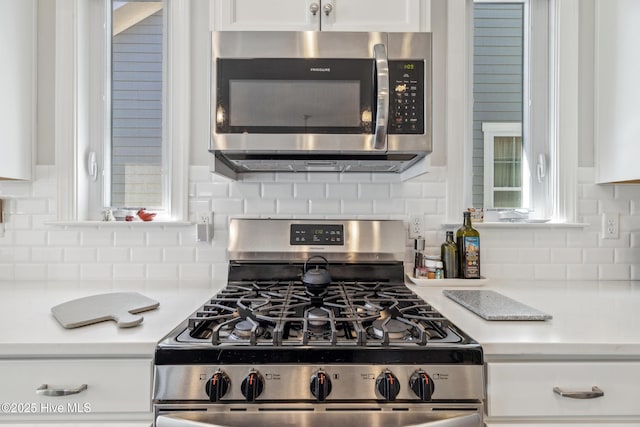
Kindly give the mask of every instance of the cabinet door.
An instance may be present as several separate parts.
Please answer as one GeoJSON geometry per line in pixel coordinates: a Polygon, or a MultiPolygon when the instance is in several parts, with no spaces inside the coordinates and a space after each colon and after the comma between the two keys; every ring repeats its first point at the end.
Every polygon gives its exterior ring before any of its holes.
{"type": "Polygon", "coordinates": [[[92,417],[102,417],[108,414],[124,414],[128,417],[135,418],[145,417],[151,414],[152,361],[147,359],[38,359],[36,360],[0,360],[0,376],[4,384],[0,388],[0,400],[4,405],[0,417],[0,424],[9,420],[77,420],[92,417]],[[72,390],[73,394],[61,395],[55,393],[61,394],[61,390],[72,390]]]}
{"type": "Polygon", "coordinates": [[[640,75],[640,53],[637,44],[640,34],[640,2],[633,0],[598,0],[596,4],[595,66],[596,88],[595,93],[596,133],[595,137],[596,151],[596,183],[625,182],[640,183],[640,168],[637,163],[640,156],[640,128],[637,121],[640,114],[638,75],[640,75]]]}
{"type": "Polygon", "coordinates": [[[260,0],[210,0],[210,22],[214,31],[295,31],[320,30],[320,0],[272,0],[268,1],[260,0]],[[317,8],[315,15],[312,11],[317,8]]]}
{"type": "Polygon", "coordinates": [[[34,118],[36,31],[36,0],[0,0],[0,55],[3,63],[0,67],[0,123],[0,179],[31,179],[31,173],[34,118]]]}
{"type": "Polygon", "coordinates": [[[151,425],[151,421],[129,421],[123,422],[120,418],[111,422],[106,421],[104,422],[83,422],[80,424],[71,423],[67,422],[53,423],[49,422],[37,423],[20,423],[19,426],[22,427],[72,427],[76,426],[89,427],[124,427],[122,426],[131,427],[148,427],[151,425]]]}
{"type": "Polygon", "coordinates": [[[370,32],[374,31],[385,32],[411,32],[428,31],[426,24],[428,13],[427,8],[430,4],[430,1],[420,0],[322,0],[322,12],[321,30],[326,31],[359,31],[370,32]],[[324,10],[330,6],[332,11],[327,15],[324,10]]]}
{"type": "Polygon", "coordinates": [[[355,31],[406,32],[429,31],[430,0],[274,0],[270,1],[258,0],[210,0],[210,21],[212,30],[221,31],[247,30],[252,31],[355,31]]]}
{"type": "Polygon", "coordinates": [[[487,407],[489,417],[550,417],[567,419],[571,417],[591,417],[595,419],[609,419],[613,417],[627,417],[640,418],[640,410],[638,396],[640,396],[640,362],[532,362],[530,363],[488,363],[487,368],[487,407]],[[553,391],[555,387],[567,392],[589,392],[595,386],[605,393],[599,397],[581,399],[562,396],[553,391]]]}
{"type": "MultiPolygon", "coordinates": [[[[501,423],[493,423],[489,422],[485,423],[485,427],[584,427],[584,421],[577,421],[573,422],[551,423],[533,423],[527,422],[501,423]]],[[[589,423],[588,426],[591,427],[611,427],[611,424],[605,423],[589,423]]],[[[637,426],[637,423],[631,421],[627,423],[624,423],[616,424],[617,427],[628,427],[637,426]]]]}

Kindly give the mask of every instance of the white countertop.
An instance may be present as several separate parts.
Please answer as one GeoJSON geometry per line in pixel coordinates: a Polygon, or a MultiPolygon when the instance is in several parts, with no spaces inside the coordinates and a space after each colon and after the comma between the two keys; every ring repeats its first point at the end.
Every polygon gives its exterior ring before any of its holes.
{"type": "Polygon", "coordinates": [[[580,282],[490,281],[485,285],[476,287],[454,286],[407,285],[430,303],[446,317],[481,344],[486,358],[517,357],[525,358],[574,356],[589,358],[629,358],[640,359],[640,282],[580,282]],[[490,289],[553,316],[552,320],[538,321],[491,321],[485,320],[443,295],[443,289],[490,289]]]}
{"type": "Polygon", "coordinates": [[[74,355],[90,357],[152,357],[157,342],[213,295],[221,285],[196,282],[122,282],[37,282],[0,282],[0,354],[4,357],[49,357],[74,355]],[[118,328],[115,322],[107,321],[72,329],[64,329],[51,314],[51,307],[78,298],[104,293],[136,291],[161,303],[157,309],[139,313],[144,319],[140,325],[128,328],[118,328]]]}
{"type": "MultiPolygon", "coordinates": [[[[486,285],[478,287],[456,286],[407,285],[482,345],[486,359],[508,357],[526,358],[553,357],[622,358],[640,359],[640,282],[523,282],[489,281],[486,285]],[[487,321],[442,295],[442,289],[490,289],[554,316],[550,321],[487,321]]],[[[52,282],[46,283],[14,282],[0,282],[0,354],[4,357],[46,357],[67,356],[152,357],[157,342],[219,290],[224,283],[166,282],[139,282],[52,282]],[[50,312],[51,307],[73,299],[108,292],[135,291],[161,302],[159,308],[141,313],[145,320],[139,326],[121,329],[112,321],[71,329],[62,328],[50,312]]]]}

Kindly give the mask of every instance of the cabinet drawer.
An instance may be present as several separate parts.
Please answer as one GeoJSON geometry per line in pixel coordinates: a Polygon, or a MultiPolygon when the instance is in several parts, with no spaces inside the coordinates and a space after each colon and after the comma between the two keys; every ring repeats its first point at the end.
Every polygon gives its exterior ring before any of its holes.
{"type": "Polygon", "coordinates": [[[0,420],[5,416],[61,416],[65,418],[95,414],[117,412],[122,413],[151,412],[151,389],[152,363],[151,359],[45,359],[41,360],[0,360],[0,376],[4,385],[0,388],[0,400],[3,404],[0,420]],[[87,388],[79,393],[63,396],[48,396],[39,394],[35,391],[45,383],[50,390],[75,389],[86,383],[87,388]]]}
{"type": "MultiPolygon", "coordinates": [[[[528,422],[506,423],[486,423],[484,427],[584,427],[584,421],[578,421],[574,422],[550,423],[532,423],[528,422]]],[[[587,427],[611,427],[611,423],[589,423],[587,427]]],[[[616,424],[616,427],[637,427],[637,422],[630,422],[628,423],[624,423],[616,424]]]]}
{"type": "Polygon", "coordinates": [[[489,417],[554,416],[592,417],[640,416],[640,362],[558,362],[542,363],[488,363],[487,368],[487,390],[488,412],[489,417]],[[604,392],[604,396],[588,399],[578,399],[561,396],[553,391],[555,386],[567,391],[591,391],[594,385],[604,392]]]}

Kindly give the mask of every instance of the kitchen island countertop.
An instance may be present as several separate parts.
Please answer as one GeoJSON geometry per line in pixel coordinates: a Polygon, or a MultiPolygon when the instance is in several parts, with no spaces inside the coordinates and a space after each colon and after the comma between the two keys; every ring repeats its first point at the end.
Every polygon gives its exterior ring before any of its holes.
{"type": "MultiPolygon", "coordinates": [[[[448,286],[440,280],[438,286],[408,284],[409,287],[482,345],[486,358],[568,357],[640,359],[640,282],[576,282],[490,281],[483,286],[448,286]],[[542,321],[486,321],[442,294],[443,289],[490,289],[551,315],[553,319],[542,321]]],[[[218,291],[225,283],[197,282],[167,282],[121,281],[117,282],[0,282],[0,353],[6,358],[64,356],[152,357],[156,343],[218,291]],[[51,307],[76,298],[102,293],[134,291],[161,302],[159,308],[141,313],[145,320],[139,325],[131,328],[118,328],[113,320],[73,329],[64,329],[51,314],[51,307]]]]}

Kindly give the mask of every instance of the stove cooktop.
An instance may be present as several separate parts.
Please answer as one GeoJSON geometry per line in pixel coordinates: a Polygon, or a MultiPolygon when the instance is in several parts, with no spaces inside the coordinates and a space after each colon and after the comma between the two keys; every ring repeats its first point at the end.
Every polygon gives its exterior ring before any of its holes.
{"type": "Polygon", "coordinates": [[[156,354],[156,364],[178,364],[201,363],[206,360],[229,363],[298,363],[302,362],[313,363],[337,361],[369,363],[374,362],[421,363],[427,360],[433,363],[482,363],[482,354],[480,346],[402,283],[345,281],[331,282],[321,294],[311,293],[301,281],[273,281],[231,282],[172,332],[158,347],[156,354]]]}

